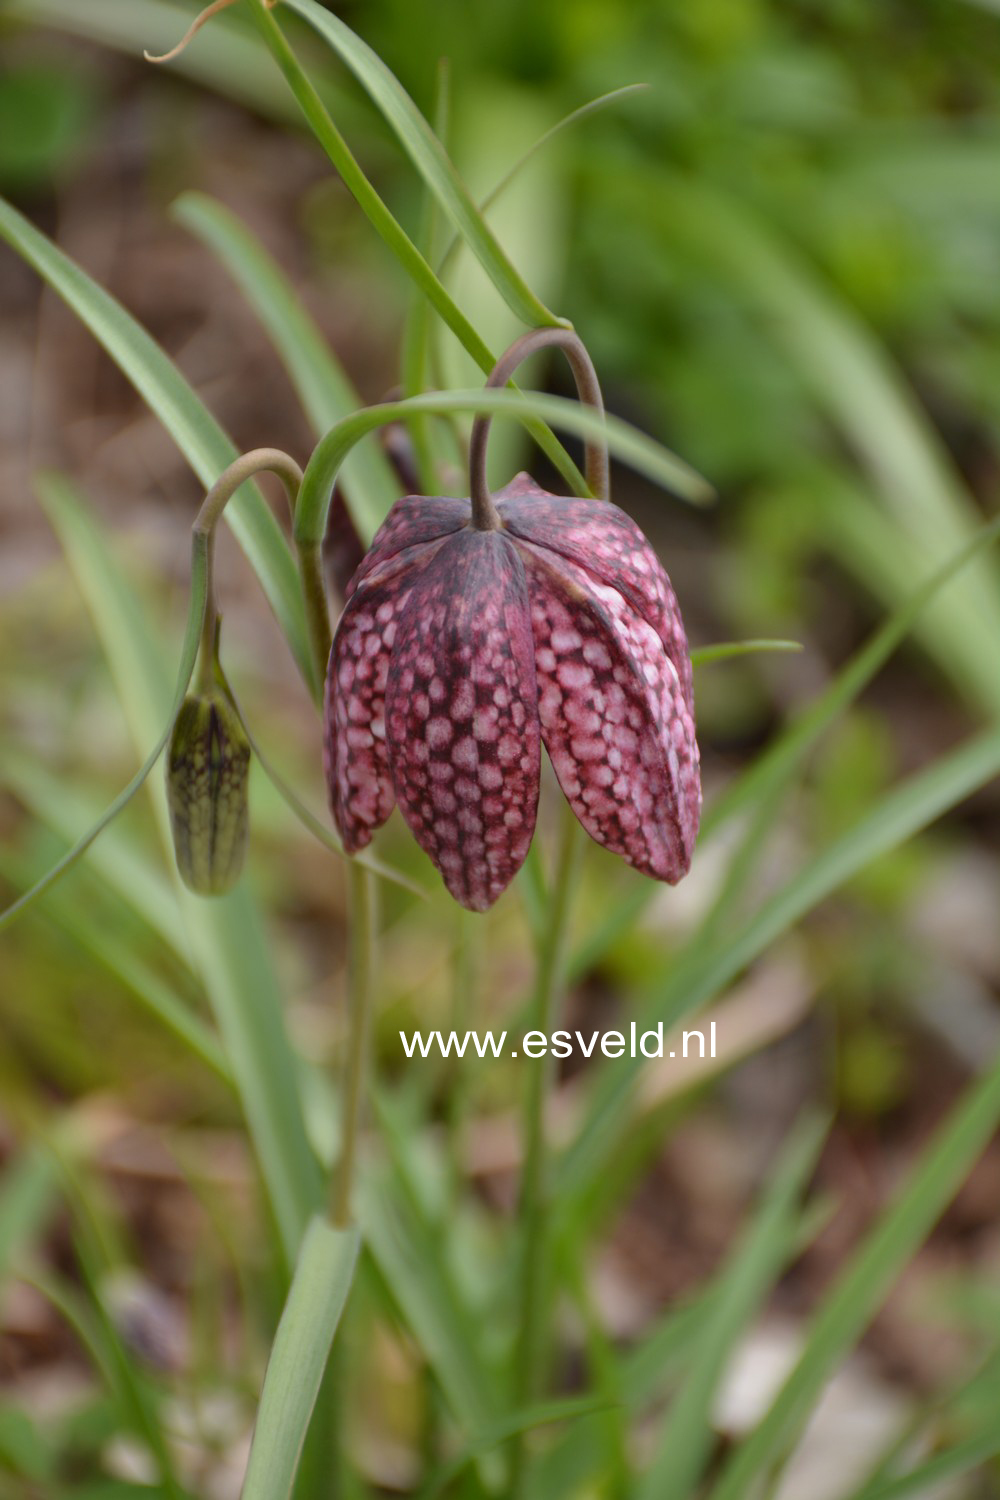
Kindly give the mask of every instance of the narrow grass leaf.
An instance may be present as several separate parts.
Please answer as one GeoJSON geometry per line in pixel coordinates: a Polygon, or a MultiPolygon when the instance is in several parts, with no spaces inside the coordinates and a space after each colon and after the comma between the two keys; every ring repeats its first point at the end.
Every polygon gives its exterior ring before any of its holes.
{"type": "Polygon", "coordinates": [[[37,1144],[29,1144],[6,1164],[0,1184],[0,1278],[10,1274],[18,1259],[43,1231],[59,1200],[58,1175],[50,1154],[37,1144]]]}
{"type": "MultiPolygon", "coordinates": [[[[213,251],[236,281],[281,357],[316,436],[362,405],[349,379],[286,276],[247,227],[223,205],[202,194],[191,191],[181,196],[173,206],[173,216],[213,251]]],[[[370,538],[400,493],[400,486],[380,447],[368,444],[352,453],[343,468],[342,482],[355,522],[363,536],[370,538]]]]}
{"type": "Polygon", "coordinates": [[[582,1418],[607,1410],[609,1404],[601,1398],[581,1397],[542,1403],[495,1422],[469,1442],[462,1451],[432,1474],[418,1492],[418,1500],[433,1500],[452,1484],[472,1463],[511,1438],[543,1427],[565,1422],[575,1422],[582,1418]]]}
{"type": "MultiPolygon", "coordinates": [[[[291,1269],[305,1227],[322,1196],[322,1178],[306,1132],[299,1092],[299,1070],[284,1027],[281,995],[264,935],[264,924],[243,884],[226,896],[205,901],[183,890],[178,879],[178,896],[197,970],[205,987],[234,1077],[278,1231],[286,1265],[291,1269]]],[[[169,674],[144,610],[98,528],[67,485],[52,482],[45,489],[46,506],[88,606],[114,677],[134,742],[140,746],[169,714],[169,674]]],[[[160,835],[170,860],[172,849],[164,788],[159,780],[151,787],[160,835]]]]}
{"type": "Polygon", "coordinates": [[[397,136],[416,169],[509,306],[530,327],[562,322],[535,296],[510,261],[483,218],[430,125],[384,62],[342,20],[313,0],[284,0],[284,7],[298,14],[317,30],[359,80],[397,136]]]}
{"type": "MultiPolygon", "coordinates": [[[[265,40],[316,137],[345,184],[381,238],[448,327],[483,372],[489,374],[497,360],[494,354],[370,183],[326,109],[315,87],[303,70],[274,17],[259,0],[252,0],[255,16],[265,40]]],[[[587,493],[584,476],[551,431],[542,423],[531,420],[529,431],[575,495],[587,493]]]]}
{"type": "MultiPolygon", "coordinates": [[[[226,1058],[216,1037],[189,1005],[183,1001],[153,967],[123,942],[120,929],[113,922],[81,909],[75,897],[57,889],[49,892],[43,914],[101,965],[148,1011],[226,1084],[232,1087],[232,1077],[226,1058]]],[[[9,883],[30,887],[35,876],[28,865],[0,851],[0,873],[9,883]]]]}
{"type": "MultiPolygon", "coordinates": [[[[668,975],[651,985],[636,1021],[641,1031],[662,1021],[667,1028],[711,999],[781,936],[855,875],[914,835],[1000,774],[1000,728],[974,737],[889,792],[871,811],[795,873],[734,935],[684,955],[668,975]]],[[[642,1060],[625,1058],[600,1070],[578,1138],[565,1153],[555,1178],[557,1198],[566,1200],[607,1169],[631,1115],[632,1092],[642,1060]]]]}
{"type": "MultiPolygon", "coordinates": [[[[647,90],[649,86],[644,83],[636,83],[617,88],[593,99],[571,111],[542,134],[514,163],[479,203],[479,213],[484,216],[488,211],[515,181],[525,167],[555,138],[579,122],[633,95],[647,90]]],[[[457,234],[452,237],[438,264],[438,274],[443,277],[463,242],[462,236],[457,234]]]]}
{"type": "Polygon", "coordinates": [[[492,1380],[481,1362],[475,1328],[460,1301],[458,1291],[441,1258],[438,1234],[422,1222],[394,1188],[387,1173],[361,1182],[359,1214],[366,1246],[392,1296],[435,1374],[456,1419],[467,1438],[487,1427],[496,1411],[498,1397],[492,1380]]]}
{"type": "Polygon", "coordinates": [[[291,1494],[308,1427],[355,1270],[360,1242],[358,1229],[338,1229],[322,1218],[314,1217],[307,1228],[268,1362],[241,1500],[286,1500],[291,1494]]]}
{"type": "MultiPolygon", "coordinates": [[[[207,489],[238,454],[233,444],[155,341],[123,308],[8,203],[0,199],[0,236],[37,271],[84,323],[163,424],[207,489]]],[[[254,568],[306,682],[312,683],[312,662],[296,565],[281,528],[256,485],[245,484],[226,508],[225,519],[254,568]]]]}
{"type": "Polygon", "coordinates": [[[686,1500],[696,1492],[712,1443],[711,1409],[718,1385],[735,1345],[784,1266],[797,1231],[797,1201],[817,1159],[827,1130],[825,1124],[813,1120],[797,1131],[777,1167],[760,1208],[745,1236],[737,1243],[715,1289],[710,1310],[701,1324],[694,1357],[680,1390],[672,1404],[653,1459],[639,1487],[637,1500],[686,1500]]]}
{"type": "MultiPolygon", "coordinates": [[[[132,912],[168,946],[181,963],[190,966],[190,949],[172,885],[136,841],[126,835],[121,825],[107,828],[107,832],[86,849],[85,866],[125,901],[132,912]]],[[[0,782],[34,818],[72,846],[78,839],[80,827],[92,827],[106,815],[101,803],[92,793],[80,791],[70,776],[48,769],[44,763],[20,750],[0,744],[0,782]]]]}
{"type": "Polygon", "coordinates": [[[908,1500],[912,1496],[920,1497],[938,1493],[939,1488],[1000,1454],[1000,1431],[995,1428],[967,1440],[935,1456],[907,1473],[880,1487],[859,1492],[851,1500],[908,1500]]]}
{"type": "Polygon", "coordinates": [[[803,650],[802,643],[793,640],[779,639],[749,639],[741,641],[716,643],[708,646],[692,649],[690,653],[692,663],[695,668],[752,654],[797,653],[803,650]]]}
{"type": "Polygon", "coordinates": [[[897,1278],[934,1225],[1000,1123],[1000,1062],[997,1058],[983,1077],[970,1086],[909,1175],[909,1180],[842,1271],[811,1326],[802,1354],[759,1425],[732,1455],[712,1493],[713,1500],[741,1500],[793,1443],[833,1371],[864,1331],[897,1278]]]}

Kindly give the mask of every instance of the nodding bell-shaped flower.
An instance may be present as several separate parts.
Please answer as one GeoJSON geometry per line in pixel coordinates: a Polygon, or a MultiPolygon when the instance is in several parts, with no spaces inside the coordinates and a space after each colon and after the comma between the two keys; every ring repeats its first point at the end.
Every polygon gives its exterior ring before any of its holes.
{"type": "Polygon", "coordinates": [[[175,853],[179,873],[188,888],[200,895],[221,895],[232,888],[241,873],[248,840],[248,778],[251,749],[238,714],[221,687],[215,687],[186,697],[173,727],[167,754],[167,793],[175,853]]]}
{"type": "MultiPolygon", "coordinates": [[[[505,889],[526,858],[535,827],[543,743],[574,814],[593,838],[645,874],[675,884],[688,870],[699,821],[701,799],[690,659],[676,597],[657,557],[634,521],[607,500],[556,497],[522,474],[494,497],[485,486],[486,418],[472,432],[472,499],[408,496],[394,506],[352,580],[330,657],[325,700],[326,771],[334,819],[348,852],[364,848],[398,802],[404,818],[457,901],[472,910],[485,911],[505,889]]],[[[600,405],[592,370],[573,335],[549,329],[518,341],[490,379],[505,385],[513,366],[541,343],[561,344],[570,355],[585,400],[600,405]]],[[[597,493],[606,486],[606,456],[588,451],[588,479],[597,493]]]]}

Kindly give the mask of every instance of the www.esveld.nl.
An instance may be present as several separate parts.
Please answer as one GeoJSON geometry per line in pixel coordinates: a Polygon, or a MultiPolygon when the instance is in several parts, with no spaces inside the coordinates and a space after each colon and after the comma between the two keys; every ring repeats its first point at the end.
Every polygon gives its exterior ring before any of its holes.
{"type": "MultiPolygon", "coordinates": [[[[615,1030],[585,1032],[561,1030],[549,1034],[535,1030],[524,1033],[519,1040],[519,1047],[506,1050],[508,1031],[427,1032],[399,1033],[405,1056],[409,1059],[434,1055],[463,1058],[468,1050],[480,1058],[523,1055],[535,1060],[550,1055],[564,1060],[577,1052],[587,1059],[598,1052],[609,1058],[642,1056],[647,1058],[678,1057],[677,1049],[665,1051],[663,1023],[640,1033],[636,1022],[631,1022],[628,1034],[615,1030]]],[[[679,1056],[684,1060],[693,1055],[701,1059],[716,1057],[716,1024],[713,1020],[709,1025],[707,1033],[699,1030],[681,1032],[679,1056]],[[688,1049],[697,1046],[697,1054],[688,1049]]]]}

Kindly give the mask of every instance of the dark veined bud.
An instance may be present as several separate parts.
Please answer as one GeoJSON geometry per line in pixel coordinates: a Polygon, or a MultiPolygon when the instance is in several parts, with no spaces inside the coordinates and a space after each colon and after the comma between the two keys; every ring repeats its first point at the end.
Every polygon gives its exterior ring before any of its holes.
{"type": "Polygon", "coordinates": [[[251,748],[237,713],[221,689],[188,696],[181,707],[171,735],[167,763],[167,789],[177,867],[185,884],[198,895],[222,895],[233,887],[241,873],[248,837],[248,777],[251,748]]]}

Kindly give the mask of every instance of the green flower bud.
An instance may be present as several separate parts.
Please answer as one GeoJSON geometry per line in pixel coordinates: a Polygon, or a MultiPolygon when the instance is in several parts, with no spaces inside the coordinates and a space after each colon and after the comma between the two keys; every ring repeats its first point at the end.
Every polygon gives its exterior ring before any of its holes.
{"type": "Polygon", "coordinates": [[[177,865],[184,883],[198,895],[220,895],[232,888],[241,873],[248,837],[248,774],[251,749],[235,708],[221,690],[190,695],[183,703],[172,732],[167,759],[167,791],[177,865]]]}

